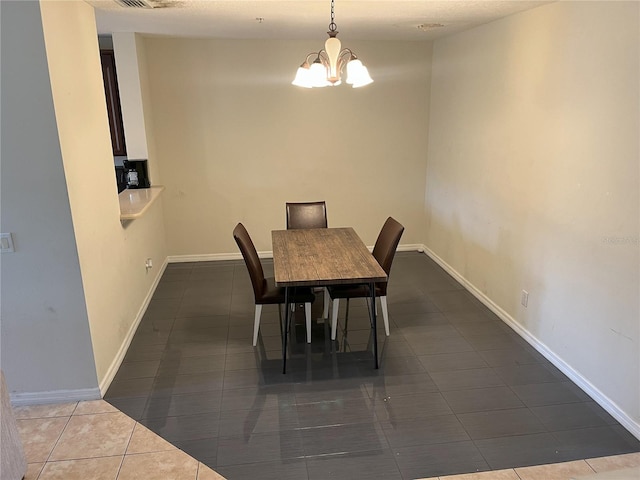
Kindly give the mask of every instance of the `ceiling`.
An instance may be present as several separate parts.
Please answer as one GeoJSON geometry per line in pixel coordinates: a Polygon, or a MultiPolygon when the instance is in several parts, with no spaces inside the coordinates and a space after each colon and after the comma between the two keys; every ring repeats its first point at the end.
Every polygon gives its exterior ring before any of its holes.
{"type": "MultiPolygon", "coordinates": [[[[323,39],[330,21],[330,0],[236,0],[228,1],[206,0],[144,0],[157,8],[140,8],[124,7],[115,0],[84,0],[96,8],[96,18],[99,34],[109,34],[113,32],[131,32],[186,37],[242,39],[323,39]]],[[[447,0],[432,1],[424,0],[335,0],[335,21],[342,40],[378,40],[425,41],[455,33],[519,12],[552,2],[520,0],[508,1],[473,0],[469,1],[447,0]]]]}

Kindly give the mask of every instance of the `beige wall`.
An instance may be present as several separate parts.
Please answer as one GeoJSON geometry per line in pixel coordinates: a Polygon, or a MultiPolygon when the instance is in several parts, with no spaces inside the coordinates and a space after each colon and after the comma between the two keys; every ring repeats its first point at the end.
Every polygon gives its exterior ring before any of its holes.
{"type": "Polygon", "coordinates": [[[101,387],[106,385],[118,366],[127,338],[148,298],[167,255],[161,201],[153,205],[145,216],[123,227],[119,218],[120,214],[106,110],[93,8],[83,1],[48,1],[40,3],[55,112],[82,277],[98,379],[101,387]],[[145,268],[145,259],[151,257],[157,267],[147,272],[145,268]]]}
{"type": "Polygon", "coordinates": [[[2,1],[0,5],[2,55],[1,60],[1,102],[2,108],[0,181],[1,231],[13,233],[15,253],[3,253],[0,259],[1,272],[0,305],[1,363],[11,395],[27,401],[33,398],[63,401],[64,392],[72,392],[76,400],[98,397],[98,387],[79,263],[48,72],[40,9],[38,2],[2,1]]]}
{"type": "Polygon", "coordinates": [[[434,42],[426,197],[427,215],[426,246],[442,259],[578,375],[577,379],[602,397],[636,434],[640,436],[639,335],[639,72],[639,4],[635,2],[557,2],[434,42]],[[528,309],[519,304],[522,288],[530,292],[528,309]]]}
{"type": "Polygon", "coordinates": [[[237,222],[244,222],[260,251],[271,251],[270,231],[285,227],[285,201],[327,200],[330,226],[352,225],[370,246],[387,216],[393,216],[406,226],[402,244],[422,243],[423,229],[431,47],[430,43],[348,43],[369,68],[376,83],[357,90],[346,86],[309,90],[290,85],[296,70],[307,53],[322,46],[323,38],[309,42],[197,40],[144,37],[158,163],[166,189],[164,214],[169,255],[238,254],[231,232],[237,222]]]}

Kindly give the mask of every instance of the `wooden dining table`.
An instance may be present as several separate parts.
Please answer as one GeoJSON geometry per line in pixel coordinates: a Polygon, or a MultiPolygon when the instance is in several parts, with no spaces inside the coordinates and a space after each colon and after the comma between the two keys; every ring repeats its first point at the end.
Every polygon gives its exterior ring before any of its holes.
{"type": "Polygon", "coordinates": [[[283,332],[283,373],[286,373],[287,341],[290,317],[289,299],[293,297],[291,290],[297,287],[324,286],[343,284],[368,284],[371,295],[370,317],[373,334],[373,351],[375,368],[378,369],[378,355],[375,298],[375,283],[388,281],[387,274],[357,234],[353,228],[329,228],[278,230],[272,231],[272,236],[275,284],[285,288],[285,316],[283,332]]]}

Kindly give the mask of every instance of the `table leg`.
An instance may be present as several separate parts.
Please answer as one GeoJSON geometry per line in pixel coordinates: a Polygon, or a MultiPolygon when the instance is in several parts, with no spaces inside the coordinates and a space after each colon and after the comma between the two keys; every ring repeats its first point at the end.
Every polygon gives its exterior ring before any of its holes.
{"type": "Polygon", "coordinates": [[[373,341],[374,359],[375,369],[379,369],[378,358],[377,333],[376,309],[375,296],[375,282],[371,282],[370,286],[371,300],[371,313],[372,321],[373,341]]]}
{"type": "Polygon", "coordinates": [[[289,287],[285,287],[285,313],[284,320],[283,339],[282,343],[283,347],[283,374],[287,373],[286,372],[287,342],[289,325],[290,306],[289,305],[289,287]]]}

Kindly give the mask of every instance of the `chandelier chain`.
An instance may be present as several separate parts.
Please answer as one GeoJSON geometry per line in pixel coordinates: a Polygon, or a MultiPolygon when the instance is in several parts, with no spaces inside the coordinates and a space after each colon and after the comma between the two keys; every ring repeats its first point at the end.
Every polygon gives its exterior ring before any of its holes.
{"type": "Polygon", "coordinates": [[[331,14],[329,28],[330,32],[336,32],[337,28],[337,26],[334,19],[335,19],[334,8],[334,0],[331,0],[331,14]]]}

